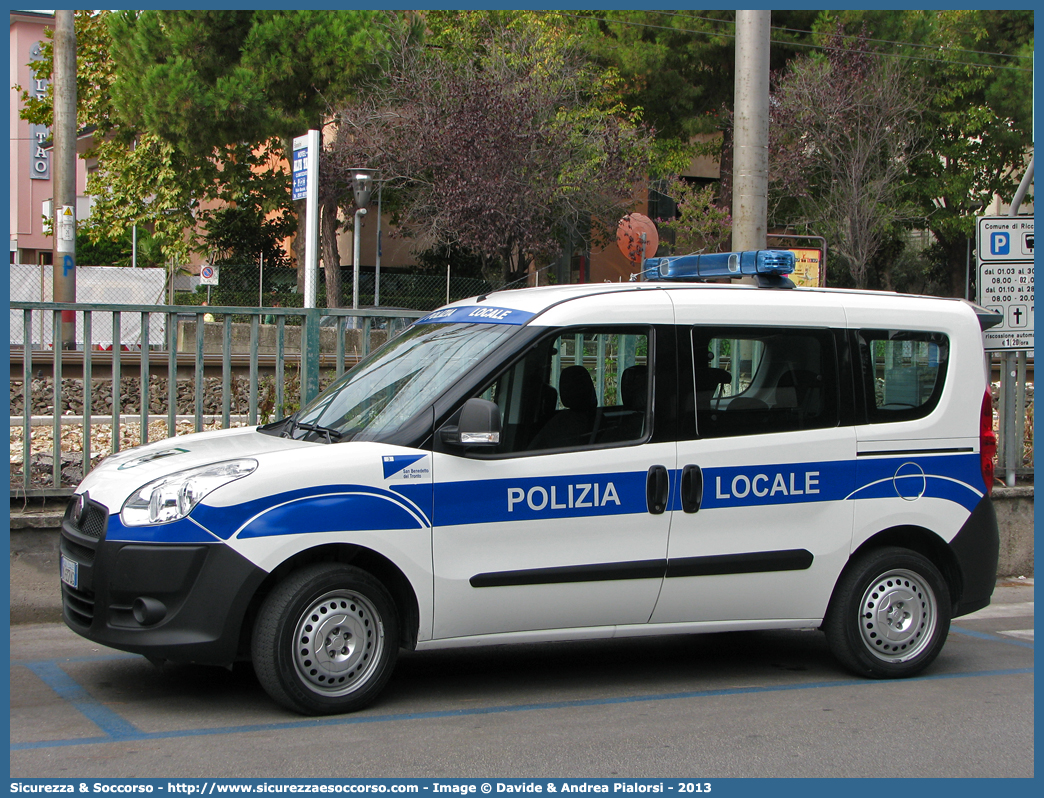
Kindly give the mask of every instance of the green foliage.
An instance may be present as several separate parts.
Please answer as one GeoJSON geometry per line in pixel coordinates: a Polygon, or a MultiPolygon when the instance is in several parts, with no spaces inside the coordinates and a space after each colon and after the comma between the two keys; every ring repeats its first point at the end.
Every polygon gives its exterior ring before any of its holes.
{"type": "Polygon", "coordinates": [[[77,229],[76,248],[76,260],[79,265],[88,266],[106,266],[152,268],[164,267],[168,264],[164,252],[162,236],[154,235],[145,228],[138,228],[135,245],[133,230],[129,230],[115,238],[106,235],[102,229],[89,222],[77,229]]]}
{"type": "Polygon", "coordinates": [[[288,138],[320,125],[330,101],[348,97],[358,81],[375,72],[384,34],[378,11],[255,11],[195,10],[120,12],[112,16],[113,56],[119,66],[119,77],[113,84],[113,99],[130,125],[151,131],[191,157],[209,158],[215,148],[241,141],[258,142],[274,137],[288,138]]]}
{"type": "Polygon", "coordinates": [[[131,243],[129,238],[113,239],[105,237],[93,241],[83,228],[78,228],[76,235],[76,263],[80,266],[120,266],[127,265],[131,256],[131,243]]]}
{"type": "MultiPolygon", "coordinates": [[[[96,127],[95,145],[91,153],[99,162],[87,189],[96,199],[91,223],[100,237],[117,238],[136,224],[153,228],[167,258],[186,264],[201,243],[195,221],[208,204],[233,202],[248,194],[266,212],[289,212],[288,178],[282,160],[287,154],[288,138],[320,123],[329,103],[349,95],[359,80],[375,71],[385,30],[384,14],[363,11],[81,11],[76,13],[78,48],[78,114],[81,125],[96,127]]],[[[24,117],[43,124],[51,124],[51,95],[39,101],[27,100],[24,117]]],[[[48,45],[38,69],[41,76],[50,75],[52,50],[48,45]]]]}
{"type": "Polygon", "coordinates": [[[403,191],[398,223],[413,236],[467,249],[483,259],[483,276],[495,284],[520,278],[534,265],[556,258],[565,239],[577,240],[589,231],[607,239],[620,215],[633,203],[635,185],[645,180],[651,161],[651,135],[640,123],[638,111],[619,102],[619,79],[614,71],[587,61],[579,37],[562,24],[558,14],[529,12],[432,13],[427,17],[432,47],[421,52],[406,50],[382,83],[360,102],[346,105],[339,111],[343,134],[326,154],[323,170],[366,163],[403,191]]]}
{"type": "Polygon", "coordinates": [[[715,190],[713,186],[701,187],[676,176],[658,191],[674,200],[677,210],[673,218],[654,220],[663,238],[673,239],[672,254],[691,254],[699,252],[723,252],[731,239],[731,216],[728,210],[715,204],[715,190]]]}
{"type": "Polygon", "coordinates": [[[874,51],[865,33],[850,39],[839,25],[824,41],[822,53],[794,60],[775,84],[771,108],[774,135],[770,145],[771,195],[794,201],[800,222],[828,239],[830,251],[847,263],[856,287],[868,287],[872,262],[890,238],[894,238],[901,224],[916,217],[916,212],[901,201],[903,188],[910,182],[908,163],[924,151],[917,118],[924,99],[902,63],[874,51]]]}
{"type": "MultiPolygon", "coordinates": [[[[110,90],[116,68],[109,55],[111,41],[108,29],[108,11],[81,11],[74,13],[77,57],[77,123],[80,128],[95,127],[104,132],[111,130],[113,113],[110,90]]],[[[23,109],[19,115],[31,123],[50,126],[52,122],[53,80],[48,86],[44,97],[38,98],[22,90],[23,109]]],[[[42,44],[40,60],[34,62],[35,76],[42,79],[51,77],[53,58],[53,29],[47,28],[45,32],[46,40],[42,44]]]]}
{"type": "Polygon", "coordinates": [[[267,218],[263,208],[249,197],[244,197],[237,204],[229,205],[205,213],[206,231],[204,236],[213,264],[239,264],[258,263],[263,257],[266,267],[288,267],[291,263],[281,245],[282,240],[294,233],[295,223],[287,212],[267,218]]]}
{"type": "Polygon", "coordinates": [[[948,295],[963,296],[966,242],[974,236],[975,216],[992,203],[996,195],[1009,202],[1021,178],[1032,147],[1033,45],[1034,11],[963,9],[955,10],[863,11],[822,12],[816,28],[829,31],[838,20],[851,32],[867,23],[881,40],[910,42],[921,47],[879,47],[907,58],[916,76],[928,89],[921,112],[923,125],[930,134],[925,151],[910,163],[902,198],[918,206],[917,218],[907,222],[911,226],[928,228],[936,241],[924,254],[928,262],[927,288],[948,295]]]}
{"type": "MultiPolygon", "coordinates": [[[[464,274],[470,267],[461,245],[485,259],[486,269],[519,274],[527,262],[552,257],[547,242],[512,234],[492,210],[529,207],[557,240],[588,236],[586,218],[593,215],[592,234],[612,229],[614,204],[592,202],[592,185],[625,184],[621,162],[657,177],[682,173],[698,150],[693,136],[725,130],[724,183],[728,177],[728,128],[734,81],[734,12],[618,10],[568,12],[512,11],[398,13],[355,10],[76,11],[78,122],[96,130],[89,190],[96,202],[82,252],[107,261],[135,223],[140,231],[139,260],[149,247],[163,249],[151,262],[186,263],[211,243],[197,237],[197,222],[213,204],[248,203],[266,218],[286,219],[292,212],[284,163],[290,138],[322,123],[333,109],[383,91],[373,108],[388,111],[388,99],[410,75],[401,66],[442,63],[443,75],[478,74],[490,89],[502,75],[523,75],[527,80],[503,83],[516,93],[461,122],[454,139],[476,162],[473,185],[450,187],[478,200],[462,204],[460,217],[440,216],[438,201],[453,193],[435,189],[440,167],[433,158],[426,169],[394,170],[383,199],[409,231],[436,230],[435,239],[459,246],[450,256],[464,274]],[[510,131],[533,146],[533,157],[509,177],[493,175],[478,136],[469,144],[471,132],[484,126],[490,141],[510,131]],[[525,91],[553,98],[537,125],[523,124],[515,109],[525,91]],[[426,57],[410,61],[390,54],[416,52],[421,26],[426,26],[426,57]],[[505,234],[495,255],[487,238],[498,229],[505,234]],[[417,196],[430,200],[418,217],[417,196]],[[552,163],[561,151],[569,151],[565,163],[552,163]]],[[[893,206],[913,207],[883,231],[882,252],[894,253],[890,263],[871,256],[868,285],[913,285],[922,279],[927,289],[962,295],[966,239],[973,234],[974,216],[997,195],[1010,201],[1032,146],[1033,10],[773,11],[771,67],[775,73],[841,26],[852,37],[866,24],[883,56],[897,55],[927,92],[919,112],[930,137],[926,150],[907,164],[893,206]],[[901,226],[929,228],[936,242],[923,252],[891,247],[903,239],[901,226]]],[[[801,204],[804,175],[793,170],[774,207],[774,220],[796,231],[825,232],[801,204]]],[[[442,116],[413,116],[432,135],[466,108],[460,95],[430,108],[442,116]]],[[[51,91],[40,100],[23,93],[23,119],[51,125],[51,91]]],[[[347,204],[344,179],[324,184],[324,232],[337,202],[347,204]]],[[[37,70],[41,78],[51,74],[52,45],[47,40],[37,70]]],[[[373,156],[364,131],[353,127],[357,150],[373,156]]],[[[832,234],[830,268],[847,262],[832,234]]],[[[323,236],[324,260],[334,257],[329,234],[323,236]]],[[[828,60],[813,50],[812,64],[828,60]]]]}
{"type": "Polygon", "coordinates": [[[482,279],[483,258],[473,252],[457,244],[437,244],[422,251],[415,253],[416,264],[424,272],[444,273],[448,264],[453,276],[482,279]]]}
{"type": "MultiPolygon", "coordinates": [[[[728,129],[733,97],[735,54],[735,11],[683,11],[599,10],[575,12],[582,19],[574,23],[582,32],[584,43],[596,63],[611,67],[621,76],[620,101],[627,106],[642,109],[644,121],[654,129],[659,147],[656,154],[667,159],[658,163],[654,174],[667,175],[682,172],[694,155],[695,137],[728,129]]],[[[788,46],[787,41],[806,41],[809,36],[791,31],[807,29],[815,17],[815,11],[773,11],[773,45],[770,52],[770,70],[777,71],[802,50],[788,46]]]]}

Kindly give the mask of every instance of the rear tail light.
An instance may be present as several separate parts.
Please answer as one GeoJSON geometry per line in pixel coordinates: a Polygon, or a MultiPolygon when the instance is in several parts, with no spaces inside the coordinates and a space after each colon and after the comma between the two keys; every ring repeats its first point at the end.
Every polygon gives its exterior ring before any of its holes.
{"type": "Polygon", "coordinates": [[[982,402],[980,417],[980,451],[981,469],[987,495],[991,494],[994,481],[995,467],[995,461],[997,450],[997,438],[993,428],[993,409],[991,392],[988,386],[982,402]]]}

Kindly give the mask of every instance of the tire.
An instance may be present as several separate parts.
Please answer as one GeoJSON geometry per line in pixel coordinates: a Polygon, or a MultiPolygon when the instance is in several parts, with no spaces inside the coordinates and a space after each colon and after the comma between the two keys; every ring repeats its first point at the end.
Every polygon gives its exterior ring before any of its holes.
{"type": "Polygon", "coordinates": [[[303,714],[314,715],[345,713],[363,708],[375,699],[391,676],[398,654],[399,627],[397,609],[386,588],[369,573],[348,565],[319,562],[290,573],[263,601],[254,625],[251,650],[255,674],[266,691],[278,704],[303,714]]]}
{"type": "Polygon", "coordinates": [[[901,678],[916,675],[934,661],[945,643],[951,619],[951,601],[948,585],[937,568],[927,559],[918,553],[898,547],[887,547],[868,552],[852,563],[837,583],[823,627],[832,653],[846,668],[859,675],[874,678],[901,678]]]}

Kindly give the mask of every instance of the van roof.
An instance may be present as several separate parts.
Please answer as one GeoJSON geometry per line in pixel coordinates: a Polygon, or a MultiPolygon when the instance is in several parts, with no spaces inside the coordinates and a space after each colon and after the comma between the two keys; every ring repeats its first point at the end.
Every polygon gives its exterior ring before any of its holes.
{"type": "Polygon", "coordinates": [[[992,320],[995,314],[964,299],[856,289],[828,288],[763,289],[752,285],[730,283],[686,283],[644,282],[612,283],[606,282],[562,285],[497,291],[451,303],[445,308],[476,307],[507,308],[535,315],[553,306],[576,299],[623,292],[665,291],[673,295],[695,292],[701,293],[722,291],[733,292],[755,291],[761,294],[771,290],[782,305],[787,304],[789,295],[820,295],[825,306],[841,307],[855,303],[863,306],[877,304],[895,309],[896,304],[913,304],[927,300],[954,303],[971,308],[979,317],[984,329],[998,322],[992,320]]]}

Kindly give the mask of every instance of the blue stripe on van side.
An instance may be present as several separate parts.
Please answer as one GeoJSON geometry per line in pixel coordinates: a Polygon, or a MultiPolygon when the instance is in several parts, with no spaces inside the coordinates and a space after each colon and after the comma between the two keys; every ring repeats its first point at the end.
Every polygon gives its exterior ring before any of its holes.
{"type": "Polygon", "coordinates": [[[241,529],[239,537],[260,537],[273,535],[333,531],[345,531],[419,528],[428,525],[428,515],[405,498],[384,489],[363,485],[332,485],[297,489],[235,505],[216,507],[201,503],[192,511],[192,518],[223,539],[228,539],[241,529]]]}
{"type": "Polygon", "coordinates": [[[886,458],[861,458],[857,464],[855,485],[859,486],[846,498],[857,499],[892,498],[897,494],[897,487],[908,499],[919,495],[953,501],[971,512],[981,500],[985,487],[981,473],[980,456],[974,452],[938,456],[924,456],[908,455],[886,458]]]}
{"type": "MultiPolygon", "coordinates": [[[[242,538],[316,532],[403,529],[530,520],[591,517],[646,513],[646,471],[547,477],[532,477],[400,485],[391,490],[363,485],[339,485],[304,488],[221,508],[200,503],[188,519],[150,527],[123,527],[117,514],[110,517],[107,539],[126,541],[179,542],[215,542],[207,530],[225,541],[237,533],[242,538]]],[[[953,454],[713,468],[705,468],[702,510],[814,502],[895,498],[901,490],[906,499],[922,496],[955,502],[971,512],[981,499],[978,454],[953,454]]],[[[670,510],[680,511],[678,470],[672,472],[670,510]]]]}
{"type": "Polygon", "coordinates": [[[109,515],[106,536],[106,540],[126,542],[167,543],[218,543],[218,538],[188,518],[164,524],[140,526],[125,526],[117,512],[109,515]]]}
{"type": "Polygon", "coordinates": [[[435,524],[440,526],[573,517],[604,516],[646,512],[646,471],[566,476],[466,481],[435,484],[435,524]]]}

